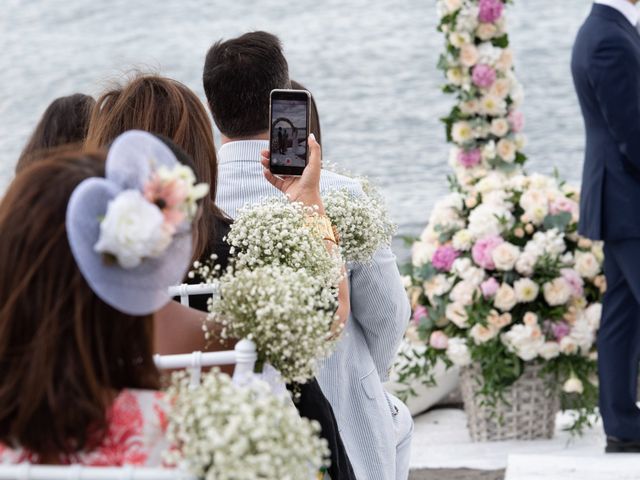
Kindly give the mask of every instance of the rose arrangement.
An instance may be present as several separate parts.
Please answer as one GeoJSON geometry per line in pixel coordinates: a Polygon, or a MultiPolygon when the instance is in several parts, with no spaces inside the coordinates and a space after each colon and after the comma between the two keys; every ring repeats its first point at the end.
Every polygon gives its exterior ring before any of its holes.
{"type": "Polygon", "coordinates": [[[265,383],[257,380],[247,388],[241,388],[234,385],[230,377],[213,370],[202,377],[200,388],[190,389],[188,376],[184,372],[176,373],[167,395],[172,399],[167,433],[168,439],[174,447],[167,455],[168,463],[183,468],[199,478],[210,480],[273,479],[295,479],[310,478],[312,474],[327,466],[329,452],[326,440],[319,437],[320,425],[300,416],[291,403],[271,394],[270,387],[265,383]]]}
{"type": "Polygon", "coordinates": [[[446,36],[446,52],[439,61],[448,79],[444,91],[456,94],[457,104],[444,120],[448,138],[453,144],[451,162],[457,175],[450,180],[452,192],[435,205],[426,228],[414,246],[406,283],[413,307],[413,324],[407,337],[420,345],[399,366],[400,380],[406,383],[415,376],[429,384],[435,364],[441,360],[448,366],[466,367],[472,364],[480,366],[482,380],[479,393],[489,407],[502,400],[502,393],[520,377],[527,363],[542,364],[545,377],[562,386],[561,408],[578,410],[573,429],[578,432],[593,419],[597,401],[595,338],[601,315],[601,300],[606,287],[602,271],[602,245],[577,236],[579,192],[556,177],[524,173],[521,167],[527,159],[522,152],[522,117],[517,110],[523,93],[515,77],[503,13],[506,0],[439,0],[440,29],[446,36]]]}
{"type": "Polygon", "coordinates": [[[181,224],[186,220],[192,220],[197,212],[197,201],[208,195],[209,187],[206,183],[197,184],[193,171],[188,166],[178,165],[171,169],[163,166],[152,172],[151,176],[143,186],[143,191],[131,189],[119,193],[108,205],[107,211],[100,225],[100,237],[94,248],[106,258],[114,259],[124,268],[135,268],[146,258],[157,257],[164,253],[181,224]]]}

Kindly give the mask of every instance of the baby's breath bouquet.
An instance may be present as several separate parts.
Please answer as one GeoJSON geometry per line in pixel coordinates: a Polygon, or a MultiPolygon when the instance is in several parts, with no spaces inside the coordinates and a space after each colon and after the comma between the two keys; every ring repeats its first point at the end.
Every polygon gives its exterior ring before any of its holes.
{"type": "MultiPolygon", "coordinates": [[[[384,244],[389,245],[396,228],[394,224],[389,220],[386,209],[381,198],[375,190],[371,190],[371,194],[356,195],[345,189],[331,190],[323,199],[324,204],[327,215],[336,227],[340,237],[340,245],[342,254],[347,261],[360,262],[365,262],[369,261],[377,249],[384,244]]],[[[365,184],[371,189],[370,184],[365,184]]]]}
{"type": "Polygon", "coordinates": [[[194,390],[189,387],[189,377],[183,372],[176,373],[168,393],[173,401],[169,415],[168,440],[176,447],[167,454],[168,463],[182,467],[198,477],[207,480],[245,480],[268,479],[296,480],[310,478],[313,474],[326,466],[329,453],[326,440],[319,437],[320,427],[318,423],[301,417],[292,405],[280,397],[272,396],[268,384],[256,380],[249,388],[240,388],[234,385],[230,377],[217,371],[213,371],[203,376],[202,386],[194,390]]]}
{"type": "Polygon", "coordinates": [[[211,309],[217,322],[222,325],[221,338],[248,338],[256,344],[258,353],[258,366],[267,362],[279,371],[285,382],[303,383],[314,376],[318,359],[328,355],[333,344],[328,340],[329,332],[335,317],[338,302],[333,292],[320,277],[314,276],[306,269],[297,270],[283,265],[259,266],[251,271],[247,268],[228,272],[220,278],[220,296],[212,302],[211,309]]]}

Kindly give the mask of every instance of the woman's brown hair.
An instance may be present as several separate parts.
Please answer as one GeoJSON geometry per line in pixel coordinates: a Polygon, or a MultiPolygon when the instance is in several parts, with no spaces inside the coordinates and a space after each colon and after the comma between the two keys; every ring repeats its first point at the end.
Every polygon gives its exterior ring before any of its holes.
{"type": "Polygon", "coordinates": [[[51,150],[65,151],[70,145],[76,149],[84,142],[88,130],[90,114],[95,104],[93,97],[83,94],[77,93],[72,95],[58,98],[48,106],[21,154],[15,168],[16,173],[34,162],[51,155],[51,150]]]}
{"type": "Polygon", "coordinates": [[[90,450],[99,444],[105,431],[107,410],[115,395],[124,388],[158,389],[159,375],[152,358],[153,325],[151,316],[135,317],[118,312],[98,298],[86,283],[73,258],[67,238],[65,223],[67,203],[75,187],[86,178],[103,175],[104,155],[75,153],[42,160],[19,173],[10,186],[0,205],[0,346],[0,442],[12,447],[21,447],[36,455],[34,460],[44,463],[60,463],[63,456],[82,450],[90,450]]]}
{"type": "Polygon", "coordinates": [[[217,177],[217,161],[212,126],[205,108],[195,94],[183,84],[169,78],[149,74],[136,77],[123,86],[112,89],[100,96],[92,114],[86,144],[87,148],[98,148],[106,146],[122,133],[128,130],[137,129],[159,134],[168,138],[185,151],[194,161],[198,181],[210,184],[210,196],[203,201],[204,214],[196,227],[194,260],[199,259],[207,249],[209,240],[214,237],[213,232],[216,217],[223,218],[222,214],[215,204],[217,177]]]}

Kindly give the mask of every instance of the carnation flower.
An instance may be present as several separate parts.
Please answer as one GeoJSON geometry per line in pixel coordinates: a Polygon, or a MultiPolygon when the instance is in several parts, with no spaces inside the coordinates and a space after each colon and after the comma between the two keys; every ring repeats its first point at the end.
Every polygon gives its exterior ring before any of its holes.
{"type": "Polygon", "coordinates": [[[528,303],[534,301],[537,297],[539,292],[539,288],[538,284],[530,279],[526,278],[521,278],[514,283],[514,289],[516,294],[516,298],[518,302],[523,303],[528,303]]]}
{"type": "Polygon", "coordinates": [[[479,15],[478,17],[481,22],[491,23],[497,21],[502,15],[504,5],[501,0],[480,0],[479,5],[479,15]]]}
{"type": "Polygon", "coordinates": [[[492,325],[485,326],[481,324],[476,324],[471,328],[470,333],[471,337],[476,345],[479,345],[487,342],[491,340],[497,336],[500,330],[492,325]]]}
{"type": "Polygon", "coordinates": [[[472,77],[473,83],[477,86],[481,88],[488,88],[495,82],[496,78],[496,73],[494,69],[490,66],[485,64],[478,64],[473,67],[472,73],[472,77]]]}
{"type": "Polygon", "coordinates": [[[505,242],[500,236],[488,236],[476,242],[472,249],[472,257],[476,264],[488,270],[492,270],[496,268],[492,255],[495,248],[505,242]]]}
{"type": "Polygon", "coordinates": [[[551,306],[557,306],[566,304],[570,299],[572,292],[571,287],[567,281],[563,277],[558,277],[552,281],[544,284],[543,289],[544,297],[547,303],[551,306]]]}
{"type": "Polygon", "coordinates": [[[482,155],[480,149],[474,149],[470,150],[460,150],[458,157],[459,163],[466,168],[471,168],[479,164],[482,160],[482,155]]]}
{"type": "Polygon", "coordinates": [[[465,121],[461,121],[455,123],[452,128],[452,137],[454,141],[459,144],[463,144],[473,139],[473,129],[469,123],[465,121]]]}
{"type": "Polygon", "coordinates": [[[562,354],[569,355],[575,355],[578,351],[578,346],[574,339],[568,335],[563,337],[560,343],[560,349],[562,354]]]}
{"type": "Polygon", "coordinates": [[[417,267],[419,267],[429,262],[431,259],[436,248],[434,244],[421,241],[417,241],[412,246],[412,264],[417,267]]]}
{"type": "Polygon", "coordinates": [[[471,362],[471,355],[465,339],[456,337],[457,338],[449,338],[447,347],[446,354],[453,364],[459,367],[463,367],[468,366],[471,362]]]}
{"type": "Polygon", "coordinates": [[[450,271],[454,261],[459,256],[459,252],[456,251],[452,246],[446,245],[441,245],[435,252],[432,258],[432,263],[435,268],[441,271],[450,271]]]}
{"type": "Polygon", "coordinates": [[[509,71],[513,65],[513,53],[509,48],[503,49],[498,60],[495,65],[497,69],[503,72],[509,71]]]}

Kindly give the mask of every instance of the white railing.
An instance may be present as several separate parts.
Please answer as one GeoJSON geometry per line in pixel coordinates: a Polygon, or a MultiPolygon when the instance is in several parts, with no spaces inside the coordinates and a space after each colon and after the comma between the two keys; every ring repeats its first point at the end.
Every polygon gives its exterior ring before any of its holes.
{"type": "Polygon", "coordinates": [[[180,297],[180,302],[182,305],[189,306],[189,296],[198,295],[212,295],[217,294],[218,290],[217,284],[201,284],[195,285],[184,284],[180,285],[169,287],[169,294],[173,297],[180,297]]]}
{"type": "Polygon", "coordinates": [[[17,465],[0,465],[0,480],[197,480],[197,477],[185,472],[174,469],[150,468],[137,468],[129,466],[121,467],[87,467],[79,465],[63,466],[21,464],[17,465]]]}

